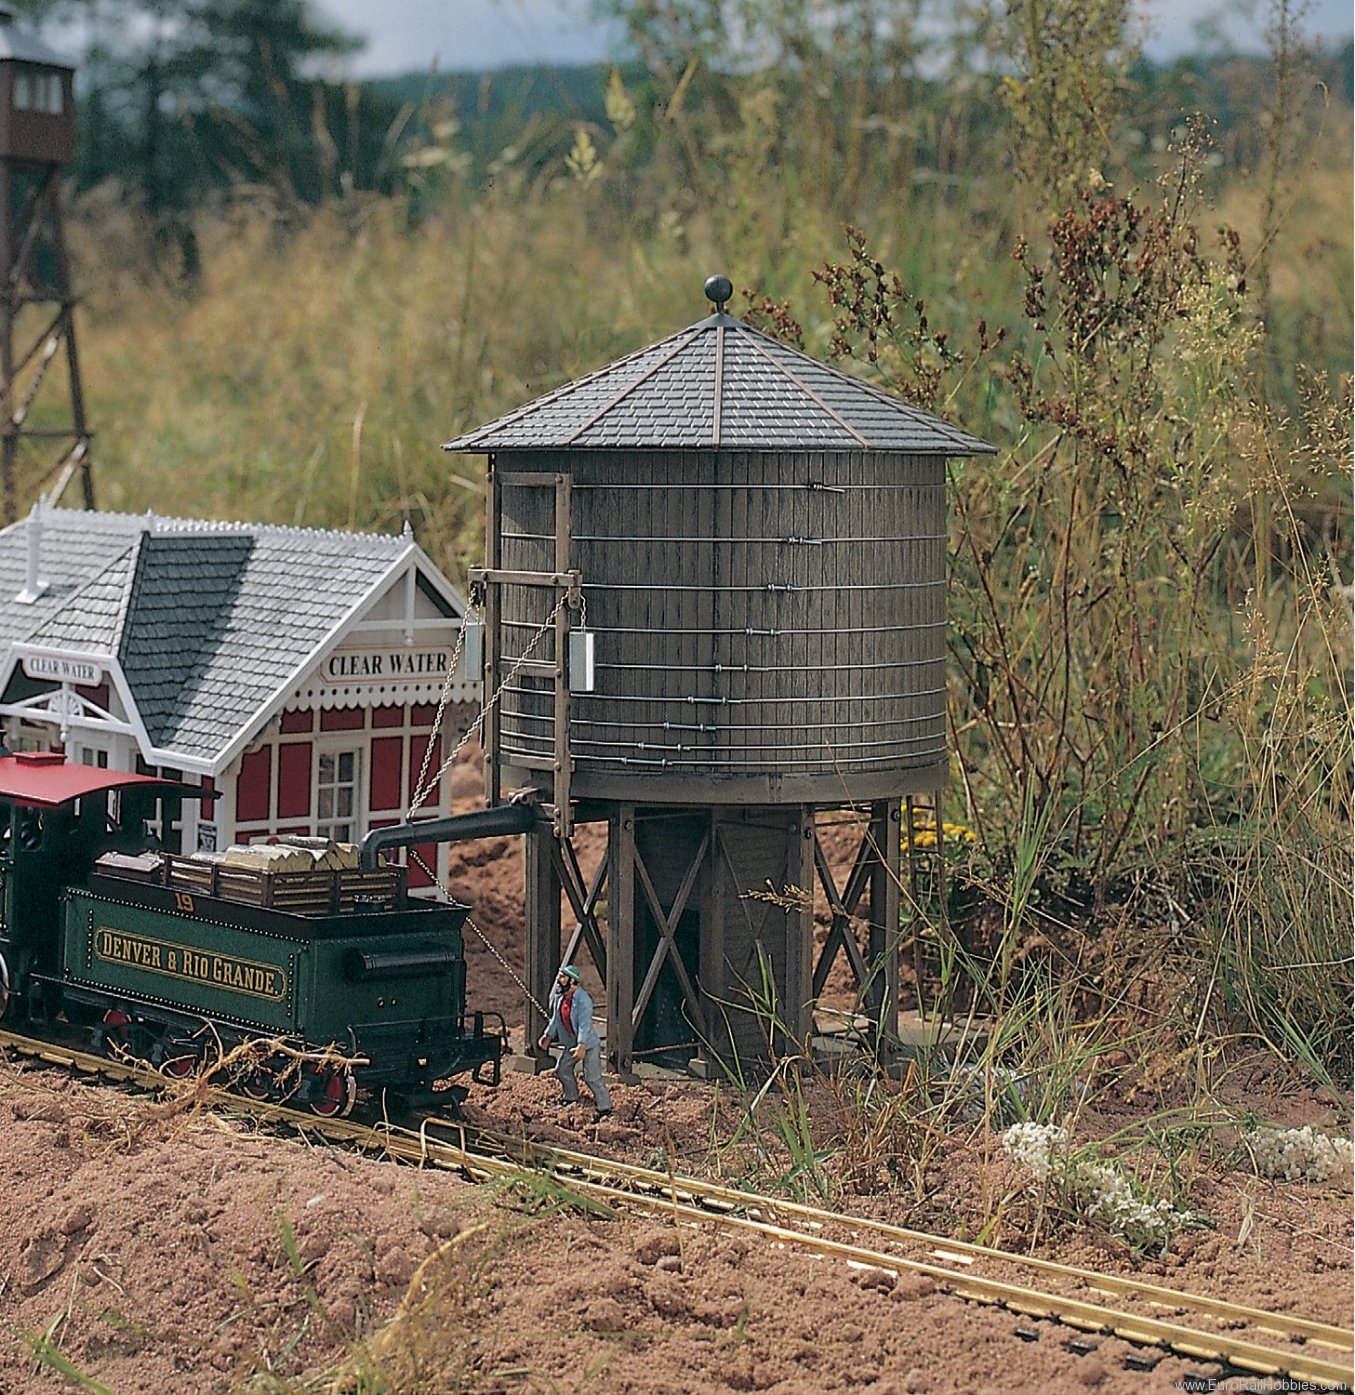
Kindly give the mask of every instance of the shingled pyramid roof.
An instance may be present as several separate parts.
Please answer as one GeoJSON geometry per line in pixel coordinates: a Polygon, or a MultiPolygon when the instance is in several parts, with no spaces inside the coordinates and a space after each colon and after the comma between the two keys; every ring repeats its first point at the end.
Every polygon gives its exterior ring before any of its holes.
{"type": "Polygon", "coordinates": [[[833,368],[737,320],[721,309],[698,323],[562,387],[444,445],[445,450],[463,452],[548,449],[876,450],[950,456],[993,452],[995,447],[854,377],[833,368]]]}

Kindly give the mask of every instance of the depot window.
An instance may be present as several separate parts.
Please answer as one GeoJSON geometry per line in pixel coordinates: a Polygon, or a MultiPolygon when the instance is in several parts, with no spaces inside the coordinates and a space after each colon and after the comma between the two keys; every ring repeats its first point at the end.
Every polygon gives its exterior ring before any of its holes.
{"type": "Polygon", "coordinates": [[[319,752],[316,769],[316,834],[340,842],[355,842],[359,829],[361,751],[355,747],[319,752]]]}
{"type": "Polygon", "coordinates": [[[13,106],[16,111],[34,111],[51,115],[62,115],[64,108],[64,93],[61,75],[53,71],[15,72],[13,89],[13,106]]]}

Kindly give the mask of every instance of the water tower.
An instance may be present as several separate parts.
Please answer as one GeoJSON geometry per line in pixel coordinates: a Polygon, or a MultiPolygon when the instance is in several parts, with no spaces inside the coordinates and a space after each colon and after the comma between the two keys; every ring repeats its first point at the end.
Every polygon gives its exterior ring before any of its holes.
{"type": "Polygon", "coordinates": [[[78,472],[86,508],[94,507],[90,455],[74,328],[70,267],[64,236],[60,195],[60,172],[73,161],[75,145],[74,64],[15,27],[12,11],[0,8],[0,501],[0,523],[13,522],[26,496],[42,491],[55,501],[78,472]],[[64,349],[68,408],[36,402],[45,378],[64,349]]]}
{"type": "MultiPolygon", "coordinates": [[[[608,1056],[623,1073],[639,1059],[764,1060],[779,1036],[803,1042],[832,960],[844,951],[870,1012],[889,1030],[897,1007],[901,800],[940,789],[948,767],[945,718],[946,457],[992,451],[992,446],[761,333],[724,312],[731,283],[715,276],[705,286],[715,312],[689,327],[448,443],[447,450],[488,454],[487,566],[472,572],[473,593],[483,602],[486,779],[490,805],[533,787],[549,817],[527,836],[528,988],[544,1003],[558,964],[586,946],[606,984],[608,1056]],[[836,886],[820,835],[850,815],[860,839],[846,885],[836,886]],[[607,859],[587,886],[570,838],[575,824],[606,820],[607,859]],[[815,963],[812,907],[785,887],[809,891],[818,879],[834,915],[829,940],[815,963]],[[561,890],[578,924],[561,945],[561,890]],[[851,921],[867,920],[863,950],[851,921]],[[606,895],[605,934],[595,909],[606,895]]],[[[529,1042],[540,1021],[529,1007],[529,1042]]]]}

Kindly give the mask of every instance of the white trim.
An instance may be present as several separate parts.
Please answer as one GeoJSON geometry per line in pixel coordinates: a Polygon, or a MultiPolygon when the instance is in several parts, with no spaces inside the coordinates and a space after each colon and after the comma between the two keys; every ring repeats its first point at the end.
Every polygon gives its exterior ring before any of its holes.
{"type": "MultiPolygon", "coordinates": [[[[311,684],[300,689],[289,698],[287,708],[308,711],[411,705],[436,705],[441,697],[445,679],[436,683],[407,685],[352,687],[322,687],[311,684]]],[[[448,700],[449,707],[473,703],[478,695],[474,685],[462,682],[453,684],[448,700]]]]}
{"type": "MultiPolygon", "coordinates": [[[[181,768],[191,767],[172,753],[165,759],[153,748],[119,661],[115,656],[98,651],[89,651],[87,659],[98,664],[104,669],[103,684],[108,686],[111,694],[115,693],[126,719],[92,722],[80,718],[65,721],[67,731],[81,727],[116,730],[121,734],[132,735],[143,758],[150,764],[166,764],[181,768]]],[[[0,715],[20,716],[30,721],[38,720],[60,727],[61,721],[31,706],[37,700],[48,701],[53,694],[69,689],[64,685],[11,704],[0,703],[0,715]]],[[[0,693],[7,686],[20,659],[25,655],[52,652],[37,646],[15,643],[11,646],[8,664],[0,668],[0,693]]]]}
{"type": "Polygon", "coordinates": [[[48,658],[56,660],[88,663],[102,670],[103,675],[99,682],[79,685],[96,687],[110,680],[112,671],[119,666],[115,655],[103,650],[94,649],[56,648],[16,640],[9,645],[8,652],[0,662],[0,693],[5,690],[17,669],[21,667],[24,660],[30,658],[48,658]]]}
{"type": "MultiPolygon", "coordinates": [[[[419,545],[411,543],[416,570],[422,574],[432,587],[452,608],[453,616],[445,617],[445,622],[458,621],[463,619],[468,608],[467,598],[445,577],[419,545]]],[[[415,620],[416,626],[422,622],[415,620]]]]}
{"type": "MultiPolygon", "coordinates": [[[[456,616],[447,618],[445,623],[455,629],[464,615],[465,603],[439,575],[418,545],[411,542],[402,550],[389,568],[330,630],[303,662],[294,669],[275,694],[229,741],[208,764],[207,773],[215,774],[226,767],[270,720],[292,703],[303,686],[309,687],[309,678],[314,669],[327,658],[365,613],[373,608],[409,568],[421,569],[435,587],[459,611],[456,616]]],[[[367,703],[351,702],[348,706],[368,705],[373,694],[368,690],[362,694],[367,703]]]]}
{"type": "MultiPolygon", "coordinates": [[[[390,564],[292,671],[269,699],[212,756],[192,755],[178,749],[153,747],[117,656],[102,651],[52,647],[17,641],[0,650],[0,693],[4,690],[24,656],[41,656],[97,664],[103,671],[102,679],[127,715],[125,723],[111,717],[96,724],[67,721],[68,733],[79,726],[134,737],[138,753],[151,766],[169,766],[197,776],[209,776],[224,786],[228,772],[252,740],[268,739],[267,726],[286,708],[321,711],[342,708],[436,705],[442,697],[446,673],[418,681],[381,685],[323,686],[314,680],[317,668],[348,639],[357,635],[403,635],[407,644],[441,632],[451,653],[468,606],[465,599],[412,540],[397,552],[390,564]],[[413,617],[420,574],[453,614],[434,617],[413,617]],[[403,579],[404,616],[378,620],[363,619],[403,579]]],[[[0,715],[59,725],[32,704],[47,701],[55,688],[19,703],[0,704],[0,715]]],[[[457,677],[448,695],[449,705],[477,701],[480,684],[457,677]]],[[[205,534],[235,531],[229,524],[211,528],[199,525],[188,530],[205,534]]],[[[179,532],[154,519],[155,532],[179,532]]],[[[132,546],[138,539],[133,533],[126,540],[132,546]]]]}
{"type": "MultiPolygon", "coordinates": [[[[412,632],[415,637],[425,633],[435,633],[449,626],[458,627],[465,614],[451,617],[417,617],[413,623],[412,632]]],[[[394,627],[395,622],[388,620],[360,621],[349,627],[349,634],[359,635],[367,633],[376,634],[389,634],[394,627]]]]}
{"type": "Polygon", "coordinates": [[[103,665],[83,655],[43,652],[20,654],[20,665],[25,677],[32,681],[50,681],[84,687],[98,687],[107,675],[103,665]],[[32,670],[44,665],[50,665],[53,671],[45,672],[32,670]],[[83,673],[79,669],[88,670],[83,673]]]}
{"type": "Polygon", "coordinates": [[[151,748],[148,753],[143,747],[142,755],[148,764],[156,766],[167,766],[201,776],[210,776],[217,779],[217,773],[212,760],[207,758],[192,757],[168,748],[151,748]]]}
{"type": "MultiPolygon", "coordinates": [[[[322,756],[353,755],[352,808],[348,816],[330,815],[324,821],[330,824],[344,822],[350,826],[350,836],[342,841],[358,843],[369,830],[370,775],[372,731],[366,728],[360,730],[314,733],[310,773],[311,790],[310,795],[312,815],[309,822],[315,836],[329,836],[321,828],[320,797],[320,768],[322,756]]],[[[336,779],[333,788],[349,787],[336,779]]]]}
{"type": "MultiPolygon", "coordinates": [[[[69,690],[63,687],[45,690],[28,698],[7,704],[0,704],[0,717],[13,717],[31,723],[51,727],[60,727],[63,717],[48,705],[54,697],[69,690]]],[[[67,715],[64,719],[68,731],[74,730],[132,736],[137,734],[136,726],[112,717],[94,704],[80,697],[84,711],[83,715],[75,717],[67,715]]]]}

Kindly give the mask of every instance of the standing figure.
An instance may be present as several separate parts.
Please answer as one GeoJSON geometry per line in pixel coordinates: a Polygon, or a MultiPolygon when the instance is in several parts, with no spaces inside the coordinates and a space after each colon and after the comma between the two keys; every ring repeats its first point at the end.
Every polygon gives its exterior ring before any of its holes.
{"type": "Polygon", "coordinates": [[[554,1039],[563,1047],[554,1069],[563,1089],[563,1105],[580,1101],[575,1067],[582,1062],[584,1080],[592,1093],[596,1108],[596,1121],[612,1114],[611,1099],[602,1078],[600,1041],[593,1023],[593,1005],[591,997],[579,984],[580,974],[574,965],[561,968],[550,1001],[551,1017],[537,1045],[544,1052],[554,1039]]]}

